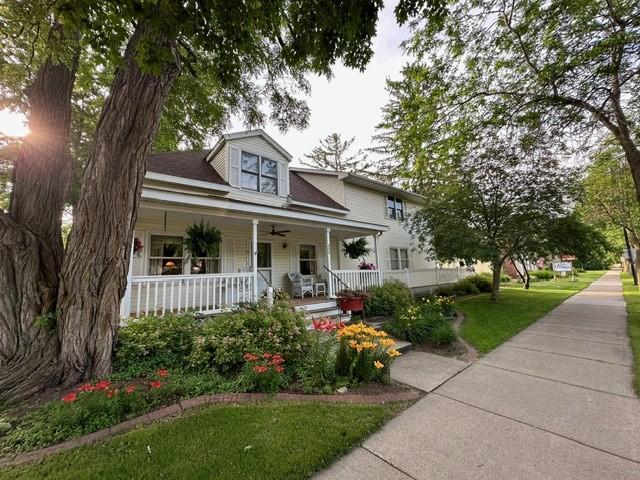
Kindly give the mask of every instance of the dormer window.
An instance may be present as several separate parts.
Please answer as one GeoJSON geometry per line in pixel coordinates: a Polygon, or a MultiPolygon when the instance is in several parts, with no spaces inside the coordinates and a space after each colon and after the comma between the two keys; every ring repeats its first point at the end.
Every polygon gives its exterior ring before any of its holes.
{"type": "Polygon", "coordinates": [[[249,190],[278,195],[278,166],[277,161],[254,154],[242,151],[241,156],[241,188],[249,190]]]}

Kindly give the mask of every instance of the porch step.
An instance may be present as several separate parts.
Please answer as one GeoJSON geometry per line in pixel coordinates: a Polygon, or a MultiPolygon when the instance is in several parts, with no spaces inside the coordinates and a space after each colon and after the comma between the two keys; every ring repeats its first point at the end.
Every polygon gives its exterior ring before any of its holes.
{"type": "Polygon", "coordinates": [[[334,300],[325,300],[327,301],[322,301],[315,303],[310,303],[296,306],[295,309],[297,311],[302,311],[306,313],[314,313],[319,311],[323,311],[331,309],[337,309],[337,302],[334,300]]]}
{"type": "Polygon", "coordinates": [[[412,350],[412,344],[413,343],[396,339],[395,338],[396,344],[392,347],[402,353],[412,350]]]}

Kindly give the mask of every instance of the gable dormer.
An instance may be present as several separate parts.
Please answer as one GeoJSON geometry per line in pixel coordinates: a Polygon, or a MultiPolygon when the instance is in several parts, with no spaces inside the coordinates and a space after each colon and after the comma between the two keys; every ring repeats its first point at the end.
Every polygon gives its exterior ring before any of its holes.
{"type": "Polygon", "coordinates": [[[262,130],[254,130],[223,135],[207,158],[214,168],[230,186],[246,192],[277,197],[287,197],[290,191],[289,182],[289,166],[292,156],[272,138],[262,130]]]}

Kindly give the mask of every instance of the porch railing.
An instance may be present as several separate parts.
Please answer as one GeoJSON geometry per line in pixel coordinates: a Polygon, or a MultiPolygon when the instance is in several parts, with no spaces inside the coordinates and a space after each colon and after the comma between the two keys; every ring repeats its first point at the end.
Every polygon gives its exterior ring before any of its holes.
{"type": "Polygon", "coordinates": [[[333,282],[333,291],[338,292],[346,287],[355,290],[359,290],[368,291],[371,287],[381,285],[385,281],[395,279],[400,281],[411,287],[433,287],[445,284],[453,283],[461,279],[470,274],[463,268],[435,268],[429,269],[410,270],[408,269],[396,270],[332,270],[332,274],[329,281],[333,282]]]}
{"type": "Polygon", "coordinates": [[[144,276],[132,277],[131,286],[131,302],[129,316],[138,316],[182,312],[189,310],[194,310],[204,313],[215,313],[230,309],[240,303],[253,301],[255,279],[253,273],[229,273],[227,274],[212,274],[168,276],[144,276]]]}

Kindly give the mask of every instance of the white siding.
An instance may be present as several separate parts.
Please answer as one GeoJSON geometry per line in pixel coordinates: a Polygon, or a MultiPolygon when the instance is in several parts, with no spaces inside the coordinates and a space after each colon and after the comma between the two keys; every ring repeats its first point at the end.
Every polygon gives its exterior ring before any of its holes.
{"type": "Polygon", "coordinates": [[[213,158],[210,162],[214,169],[219,173],[222,178],[226,180],[228,175],[227,174],[227,148],[222,148],[213,158]]]}

